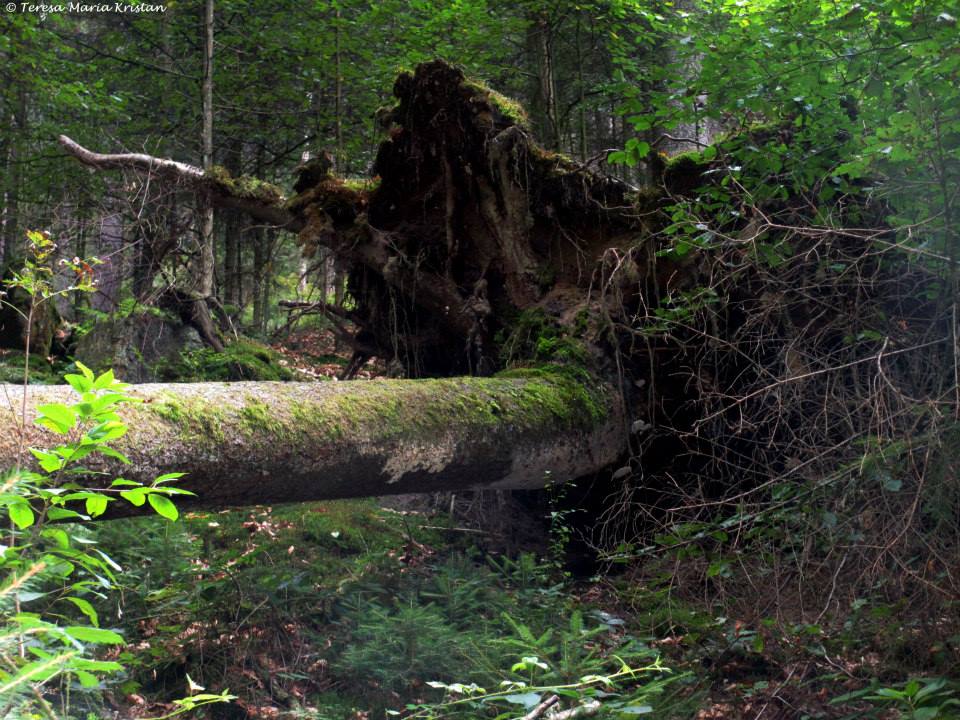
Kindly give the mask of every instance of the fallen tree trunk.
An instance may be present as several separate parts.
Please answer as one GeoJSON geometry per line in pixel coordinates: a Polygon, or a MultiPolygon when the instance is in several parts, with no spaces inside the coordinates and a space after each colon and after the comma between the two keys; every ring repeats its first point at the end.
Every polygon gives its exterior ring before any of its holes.
{"type": "MultiPolygon", "coordinates": [[[[464,378],[410,381],[388,380],[348,383],[215,383],[134,386],[130,393],[144,402],[125,406],[119,413],[131,430],[113,445],[131,459],[130,465],[91,456],[84,462],[91,470],[148,483],[161,473],[179,471],[188,473],[178,485],[198,495],[181,501],[182,506],[219,507],[478,488],[532,489],[586,475],[613,463],[625,445],[623,415],[617,395],[608,385],[583,382],[558,372],[526,370],[492,378],[464,378]]],[[[52,402],[71,402],[76,398],[69,387],[28,387],[26,446],[48,447],[58,438],[32,424],[36,406],[52,402]]],[[[12,422],[0,437],[0,467],[14,467],[19,441],[12,422]]],[[[21,388],[9,386],[5,396],[16,400],[8,411],[18,416],[21,388]]],[[[112,515],[136,513],[134,508],[117,503],[112,515]]]]}

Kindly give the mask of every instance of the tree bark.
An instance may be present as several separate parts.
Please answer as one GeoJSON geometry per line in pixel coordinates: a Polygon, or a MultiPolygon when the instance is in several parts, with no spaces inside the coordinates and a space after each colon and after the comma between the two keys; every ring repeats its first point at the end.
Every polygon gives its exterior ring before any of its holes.
{"type": "MultiPolygon", "coordinates": [[[[214,0],[206,0],[204,18],[204,56],[202,90],[202,156],[204,172],[209,172],[213,166],[213,72],[214,50],[214,0]]],[[[211,298],[214,293],[215,262],[214,225],[214,207],[210,199],[205,195],[199,197],[202,206],[200,251],[197,284],[197,289],[202,298],[211,298]]]]}
{"type": "Polygon", "coordinates": [[[10,259],[21,257],[22,234],[20,224],[20,197],[22,189],[22,162],[19,145],[27,139],[28,105],[28,96],[26,88],[20,83],[16,91],[16,105],[10,119],[14,131],[11,135],[7,152],[7,179],[4,196],[3,235],[3,260],[9,264],[10,259]]]}
{"type": "Polygon", "coordinates": [[[104,214],[100,215],[97,249],[97,256],[102,259],[102,264],[95,269],[97,289],[91,300],[92,307],[101,312],[110,313],[117,309],[125,273],[123,265],[124,229],[124,221],[122,213],[116,208],[113,200],[107,199],[104,203],[104,214]]]}
{"type": "MultiPolygon", "coordinates": [[[[134,386],[130,392],[144,402],[122,406],[118,413],[131,430],[114,445],[132,460],[129,465],[91,455],[83,463],[107,481],[119,476],[147,483],[164,472],[179,471],[188,474],[177,484],[198,494],[179,503],[186,507],[220,507],[477,488],[532,489],[586,475],[615,462],[625,444],[623,416],[618,395],[607,384],[579,382],[562,373],[516,373],[520,376],[431,380],[385,380],[345,383],[216,383],[134,386]]],[[[49,447],[63,439],[31,424],[38,406],[52,402],[75,402],[76,396],[69,387],[28,386],[26,447],[49,447]]],[[[0,433],[0,467],[16,467],[18,441],[17,432],[0,433]]],[[[14,427],[23,388],[4,385],[0,412],[10,414],[8,427],[14,427]]],[[[116,515],[137,513],[137,509],[116,502],[116,515]]]]}

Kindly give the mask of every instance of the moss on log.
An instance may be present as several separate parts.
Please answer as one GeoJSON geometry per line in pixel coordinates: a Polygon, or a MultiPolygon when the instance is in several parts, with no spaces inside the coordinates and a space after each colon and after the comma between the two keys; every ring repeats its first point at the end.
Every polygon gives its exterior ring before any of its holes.
{"type": "MultiPolygon", "coordinates": [[[[502,377],[422,380],[383,380],[349,383],[213,383],[135,386],[130,392],[145,402],[125,406],[120,413],[131,431],[115,445],[133,461],[126,466],[104,458],[87,464],[93,470],[146,482],[167,471],[187,472],[181,486],[198,494],[182,505],[217,507],[475,488],[528,489],[593,473],[614,461],[625,446],[622,412],[615,392],[606,385],[559,373],[529,370],[502,377]]],[[[27,412],[31,422],[36,405],[73,401],[70,387],[28,387],[27,412]]],[[[14,465],[19,440],[13,422],[0,436],[0,468],[14,465]]],[[[26,433],[26,446],[47,447],[59,438],[29,424],[26,433]]],[[[17,408],[22,389],[8,385],[4,390],[17,408]]],[[[12,419],[18,410],[8,407],[12,419]]]]}

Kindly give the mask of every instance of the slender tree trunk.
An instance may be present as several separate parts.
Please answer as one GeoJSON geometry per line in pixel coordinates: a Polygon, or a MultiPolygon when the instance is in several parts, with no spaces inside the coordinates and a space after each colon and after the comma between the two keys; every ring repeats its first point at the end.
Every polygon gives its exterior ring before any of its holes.
{"type": "MultiPolygon", "coordinates": [[[[260,330],[265,326],[265,315],[263,286],[266,281],[265,277],[267,260],[266,249],[266,232],[264,226],[259,226],[254,230],[253,255],[253,266],[251,274],[252,282],[253,316],[253,325],[255,329],[260,330]]],[[[257,147],[256,160],[256,177],[262,177],[264,166],[264,145],[260,142],[257,147]]]]}
{"type": "Polygon", "coordinates": [[[536,13],[528,18],[527,39],[527,52],[537,72],[531,89],[532,106],[534,121],[537,126],[545,147],[552,150],[558,150],[561,143],[557,113],[556,88],[553,63],[552,28],[549,17],[543,13],[536,13]]]}
{"type": "Polygon", "coordinates": [[[264,234],[264,245],[263,256],[265,263],[261,285],[262,299],[261,303],[262,309],[262,320],[260,328],[260,332],[266,334],[272,314],[271,302],[273,275],[273,259],[276,236],[276,230],[273,228],[268,228],[264,234]]]}
{"type": "Polygon", "coordinates": [[[264,282],[265,250],[265,230],[259,227],[254,231],[253,254],[252,287],[253,317],[253,327],[259,330],[264,326],[264,312],[263,301],[264,297],[262,286],[264,282]]]}
{"type": "Polygon", "coordinates": [[[241,280],[241,274],[239,270],[241,220],[234,216],[228,218],[224,226],[225,239],[224,280],[224,299],[227,304],[237,308],[240,304],[239,284],[241,280]]]}
{"type": "MultiPolygon", "coordinates": [[[[203,168],[208,171],[213,165],[213,70],[214,48],[214,0],[206,0],[204,20],[204,57],[202,91],[202,118],[203,122],[202,137],[203,168]]],[[[197,277],[198,291],[201,297],[206,298],[212,297],[214,293],[215,261],[214,224],[214,212],[212,203],[205,197],[202,203],[202,209],[199,272],[197,277]]]]}
{"type": "MultiPolygon", "coordinates": [[[[239,241],[240,221],[235,213],[227,213],[223,219],[224,243],[224,257],[222,281],[224,302],[228,305],[239,306],[239,295],[237,288],[239,277],[237,270],[237,261],[239,250],[239,241]]],[[[228,146],[224,164],[228,171],[234,176],[239,176],[242,171],[241,161],[242,142],[236,138],[231,140],[228,146]]]]}
{"type": "Polygon", "coordinates": [[[578,13],[576,29],[576,42],[577,64],[579,94],[578,103],[579,133],[579,152],[581,162],[586,162],[588,155],[587,126],[586,121],[585,96],[585,85],[583,69],[584,65],[584,58],[582,45],[581,20],[578,13]]]}
{"type": "Polygon", "coordinates": [[[0,154],[3,158],[3,167],[2,171],[3,185],[3,194],[0,200],[2,207],[0,207],[0,272],[5,267],[5,263],[7,239],[6,237],[9,208],[9,203],[12,199],[12,194],[10,191],[10,178],[9,174],[12,168],[10,161],[10,155],[12,143],[10,138],[6,138],[0,145],[0,154]]]}
{"type": "Polygon", "coordinates": [[[29,102],[26,90],[22,85],[17,88],[16,105],[11,117],[12,131],[7,157],[8,173],[8,181],[5,194],[4,235],[3,240],[5,260],[19,256],[18,249],[21,239],[19,204],[22,190],[22,164],[20,160],[19,144],[27,138],[27,123],[29,102]]]}
{"type": "Polygon", "coordinates": [[[97,281],[97,290],[91,302],[93,308],[102,312],[109,313],[116,310],[123,279],[123,217],[115,205],[115,201],[108,200],[100,220],[97,254],[102,263],[96,267],[97,281]]]}
{"type": "Polygon", "coordinates": [[[346,172],[343,144],[342,127],[342,79],[341,22],[341,9],[337,7],[335,17],[335,134],[336,146],[334,162],[334,170],[342,175],[346,172]]]}

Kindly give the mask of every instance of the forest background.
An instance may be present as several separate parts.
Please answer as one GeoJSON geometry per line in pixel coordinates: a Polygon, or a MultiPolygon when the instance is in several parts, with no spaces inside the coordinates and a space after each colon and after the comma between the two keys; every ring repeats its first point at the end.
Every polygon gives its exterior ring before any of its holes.
{"type": "MultiPolygon", "coordinates": [[[[291,233],[203,203],[190,189],[132,172],[91,173],[56,144],[60,133],[97,150],[143,152],[290,188],[304,159],[321,157],[349,188],[373,193],[380,180],[371,174],[396,77],[438,57],[455,64],[566,171],[608,176],[629,189],[638,215],[655,218],[636,244],[688,280],[667,283],[646,303],[620,298],[633,248],[612,248],[595,276],[608,308],[617,360],[630,387],[630,452],[595,483],[546,495],[458,494],[383,510],[372,501],[193,515],[172,527],[159,520],[123,520],[74,531],[126,568],[121,603],[60,573],[20,592],[23,569],[9,555],[13,596],[61,619],[115,626],[125,640],[107,653],[126,668],[116,681],[81,682],[83,667],[22,683],[3,710],[12,718],[32,703],[66,718],[119,712],[154,716],[184,708],[170,703],[202,686],[236,692],[241,700],[203,708],[219,717],[374,717],[388,709],[439,717],[530,713],[555,693],[568,710],[622,717],[654,711],[672,717],[954,717],[957,700],[960,497],[956,476],[960,385],[957,332],[960,165],[960,33],[955,2],[609,1],[207,2],[123,12],[45,12],[16,4],[0,16],[0,190],[0,262],[6,281],[39,256],[50,270],[49,303],[26,327],[9,311],[25,288],[10,286],[0,336],[3,381],[23,379],[25,333],[33,354],[31,382],[59,382],[76,360],[131,381],[282,380],[417,374],[414,366],[355,352],[347,269],[324,247],[305,256],[291,233]],[[663,661],[673,674],[653,670],[624,684],[614,657],[631,667],[663,661]],[[508,701],[465,701],[501,681],[512,683],[508,701]],[[211,316],[199,320],[191,313],[199,297],[211,316]]],[[[536,320],[511,345],[554,358],[557,334],[536,320]]],[[[1,681],[23,676],[25,656],[13,652],[1,681]]]]}

